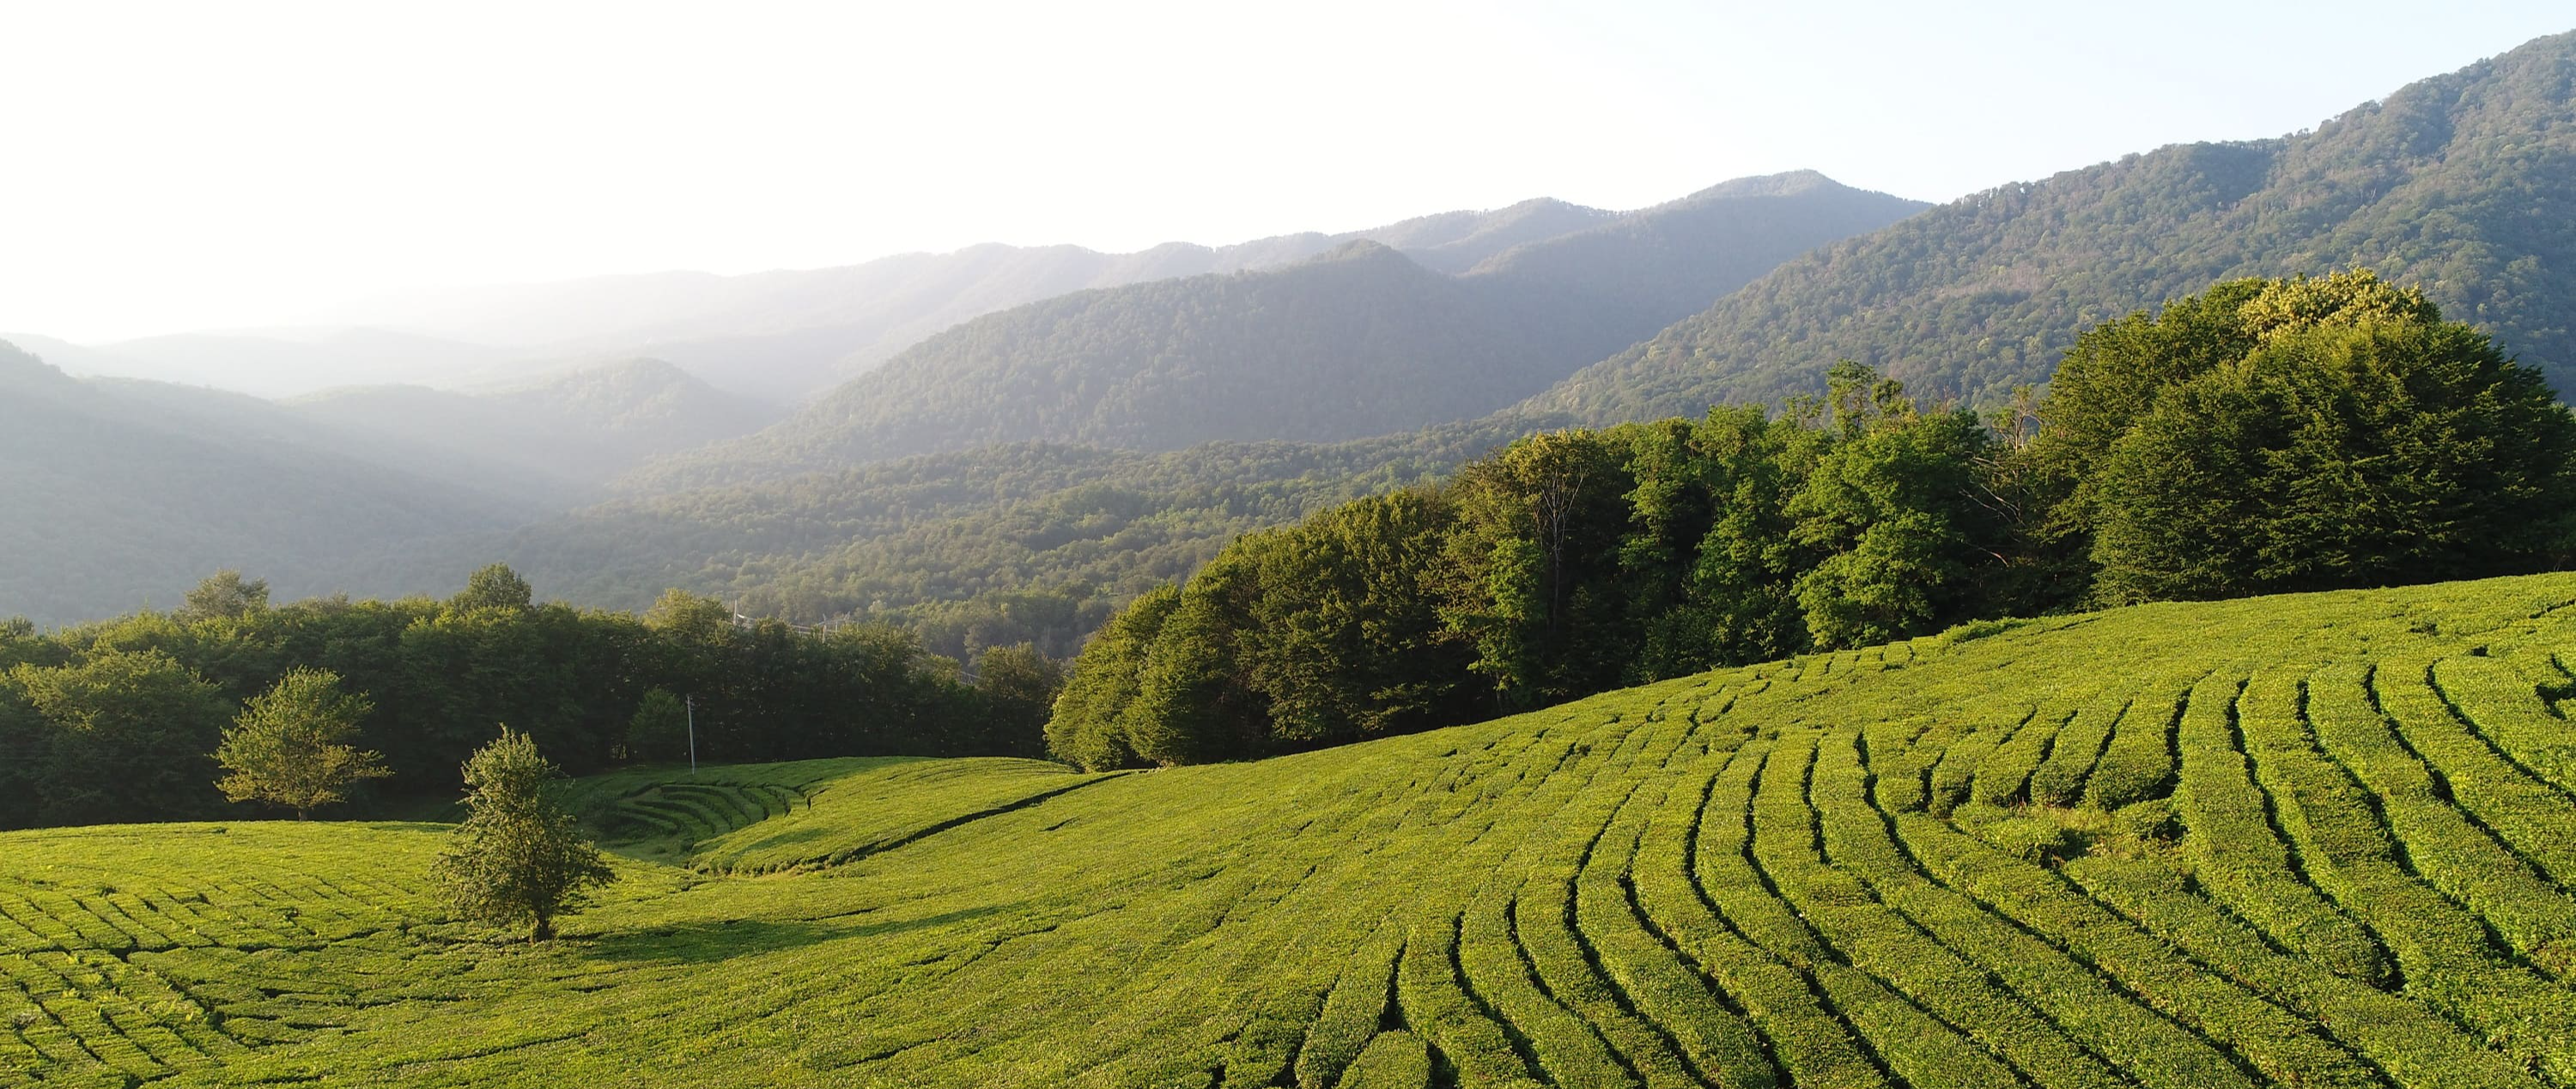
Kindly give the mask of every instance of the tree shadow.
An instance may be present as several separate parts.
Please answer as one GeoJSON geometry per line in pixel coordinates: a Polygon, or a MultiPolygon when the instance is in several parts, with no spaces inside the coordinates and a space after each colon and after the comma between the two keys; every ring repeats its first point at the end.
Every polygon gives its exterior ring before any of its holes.
{"type": "Polygon", "coordinates": [[[992,905],[915,918],[865,922],[860,915],[818,920],[742,919],[659,927],[648,930],[599,935],[579,940],[584,956],[631,963],[701,964],[809,946],[829,941],[880,936],[946,925],[1014,911],[1017,905],[992,905]]]}

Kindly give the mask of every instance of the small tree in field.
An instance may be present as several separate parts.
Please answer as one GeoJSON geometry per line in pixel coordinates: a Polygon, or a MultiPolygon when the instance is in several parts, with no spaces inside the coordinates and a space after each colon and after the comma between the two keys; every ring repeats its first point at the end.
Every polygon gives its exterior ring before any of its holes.
{"type": "Polygon", "coordinates": [[[554,919],[586,905],[588,889],[609,883],[614,876],[600,852],[578,834],[573,817],[544,795],[543,785],[561,772],[540,755],[531,737],[504,727],[501,738],[474,753],[463,766],[469,816],[455,831],[451,845],[433,867],[431,876],[440,900],[458,917],[503,927],[532,923],[530,942],[545,941],[555,936],[554,919]]]}
{"type": "Polygon", "coordinates": [[[348,790],[360,781],[390,776],[378,753],[362,751],[350,744],[357,736],[359,722],[374,709],[365,696],[342,691],[337,673],[300,667],[286,674],[272,689],[250,700],[223,735],[216,759],[229,774],[216,783],[229,801],[258,801],[292,809],[300,821],[317,807],[346,800],[348,790]]]}

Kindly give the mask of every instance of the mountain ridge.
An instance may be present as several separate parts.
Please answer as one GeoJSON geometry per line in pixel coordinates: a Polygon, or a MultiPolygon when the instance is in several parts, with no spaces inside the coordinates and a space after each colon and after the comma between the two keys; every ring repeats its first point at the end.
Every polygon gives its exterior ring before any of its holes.
{"type": "Polygon", "coordinates": [[[625,482],[636,489],[692,487],[1012,441],[1035,440],[1160,450],[1213,441],[1343,441],[1468,418],[1505,407],[1820,243],[1912,214],[1920,203],[1845,187],[1810,172],[1720,185],[1682,199],[1499,251],[1463,275],[1446,275],[1381,242],[1357,238],[1296,265],[1087,290],[989,314],[944,331],[758,434],[651,466],[625,482]]]}
{"type": "Polygon", "coordinates": [[[1973,195],[1880,230],[1819,247],[1636,346],[1593,365],[1519,407],[1601,422],[1697,414],[1718,401],[1771,401],[1821,389],[1823,371],[1837,358],[1854,358],[1929,395],[1991,405],[2007,398],[2013,386],[2044,382],[2079,329],[2241,275],[2321,274],[2360,265],[2423,288],[2453,317],[2483,325],[2565,391],[2576,390],[2576,312],[2561,301],[2576,293],[2576,42],[2575,32],[2540,39],[2457,71],[2418,81],[2301,134],[2262,140],[2176,145],[1973,195]]]}

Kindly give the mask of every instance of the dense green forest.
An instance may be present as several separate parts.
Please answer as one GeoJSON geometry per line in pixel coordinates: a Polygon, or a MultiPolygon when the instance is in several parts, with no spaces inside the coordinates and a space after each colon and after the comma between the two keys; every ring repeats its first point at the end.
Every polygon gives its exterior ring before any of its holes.
{"type": "Polygon", "coordinates": [[[929,339],[767,431],[639,473],[631,484],[649,489],[732,482],[916,454],[1032,440],[1163,451],[1218,440],[1342,441],[1479,416],[1536,393],[1583,364],[1630,344],[1816,245],[1895,222],[1923,205],[1801,174],[1732,183],[1576,232],[1506,249],[1455,278],[1425,267],[1384,244],[1357,240],[1302,265],[1244,273],[1179,278],[1066,295],[969,321],[929,339]]]}
{"type": "Polygon", "coordinates": [[[1718,407],[1704,418],[1541,433],[1468,465],[1445,484],[1378,495],[1236,541],[1183,584],[1150,591],[1113,618],[1087,646],[1047,729],[1054,754],[1093,769],[1227,759],[1442,726],[1725,666],[1880,644],[1974,621],[2100,605],[2424,582],[2551,569],[2576,557],[2576,424],[2539,377],[2412,290],[2353,272],[2318,279],[2240,280],[2085,332],[2046,399],[1985,419],[1964,408],[1926,408],[1860,364],[1839,363],[1822,398],[1800,398],[1777,417],[1756,406],[1718,407]]]}
{"type": "Polygon", "coordinates": [[[689,759],[688,706],[694,704],[695,756],[708,761],[759,761],[876,754],[1035,755],[1058,667],[1026,646],[989,648],[972,662],[973,681],[957,661],[927,654],[911,632],[886,625],[845,625],[815,632],[772,621],[741,625],[721,602],[672,591],[643,614],[593,611],[535,601],[528,582],[503,565],[479,570],[455,598],[376,601],[319,598],[272,606],[267,584],[228,572],[203,581],[179,608],[44,632],[21,620],[0,624],[0,827],[205,818],[225,814],[214,758],[221,732],[243,706],[298,670],[326,670],[373,704],[357,735],[393,775],[378,788],[375,808],[398,797],[453,797],[458,764],[505,724],[536,739],[550,758],[577,774],[623,760],[670,761],[689,759]]]}
{"type": "Polygon", "coordinates": [[[2447,312],[2494,334],[2564,391],[2576,391],[2576,62],[2576,33],[2545,38],[2451,74],[2415,83],[2303,133],[2274,140],[2174,146],[2030,183],[2002,186],[1795,260],[1645,343],[1584,370],[1529,404],[1601,423],[1693,414],[1716,402],[1765,401],[1820,389],[1826,366],[1847,357],[1903,381],[1918,394],[1996,405],[2018,385],[2045,382],[2082,328],[2223,279],[2366,267],[2422,288],[2447,312]]]}

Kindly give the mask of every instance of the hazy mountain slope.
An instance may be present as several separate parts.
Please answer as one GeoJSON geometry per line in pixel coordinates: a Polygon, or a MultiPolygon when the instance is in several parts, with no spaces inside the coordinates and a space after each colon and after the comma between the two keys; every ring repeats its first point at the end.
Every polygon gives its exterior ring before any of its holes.
{"type": "Polygon", "coordinates": [[[425,542],[457,533],[496,530],[531,518],[536,508],[356,459],[255,428],[206,425],[209,418],[234,417],[239,405],[182,411],[69,378],[14,348],[0,343],[0,511],[0,552],[12,560],[0,574],[0,611],[52,623],[106,615],[144,604],[171,605],[201,577],[227,565],[273,575],[281,594],[380,590],[419,571],[425,542]]]}
{"type": "Polygon", "coordinates": [[[473,373],[500,364],[508,354],[486,346],[379,329],[355,328],[336,330],[306,338],[275,335],[206,333],[163,336],[111,343],[72,357],[81,366],[69,368],[93,374],[210,386],[266,397],[293,396],[336,386],[436,380],[473,373]]]}
{"type": "Polygon", "coordinates": [[[944,329],[985,314],[1078,291],[1189,276],[1269,268],[1302,262],[1353,240],[1380,241],[1442,271],[1461,272],[1512,246],[1594,226],[1615,214],[1541,198],[1490,211],[1452,211],[1359,231],[1295,233],[1223,246],[1170,243],[1133,253],[1109,254],[1069,245],[1031,247],[985,244],[941,254],[907,253],[852,266],[723,276],[700,273],[663,273],[453,291],[345,308],[335,319],[416,330],[429,335],[510,346],[518,353],[573,359],[604,352],[667,358],[722,389],[782,402],[826,390],[944,329]]]}
{"type": "Polygon", "coordinates": [[[9,332],[0,334],[0,339],[70,376],[128,375],[147,369],[147,365],[90,347],[39,334],[9,332]]]}
{"type": "Polygon", "coordinates": [[[359,436],[476,457],[525,472],[583,484],[597,484],[654,456],[689,449],[756,430],[782,415],[778,409],[716,390],[666,361],[645,359],[582,371],[514,391],[473,395],[409,386],[375,386],[330,391],[290,403],[287,407],[301,418],[359,436]]]}
{"type": "Polygon", "coordinates": [[[752,476],[1023,440],[1057,441],[1138,449],[1170,449],[1219,439],[1331,441],[1401,430],[1488,411],[1547,386],[1579,347],[1533,313],[1515,313],[1472,285],[1422,268],[1382,245],[1360,242],[1311,263],[1282,270],[1158,281],[1050,300],[975,320],[936,337],[768,431],[710,453],[718,472],[752,476]]]}
{"type": "Polygon", "coordinates": [[[2548,37],[2454,73],[2416,83],[2303,134],[2251,143],[2182,145],[1975,195],[1879,231],[1826,247],[1787,265],[1642,345],[1586,369],[1529,404],[1598,421],[1696,413],[1723,399],[1768,400],[1817,388],[1833,359],[1856,358],[1932,394],[1998,401],[2016,384],[2044,382],[2080,328],[2238,275],[2316,274],[2359,264],[2425,288],[2451,316],[2479,323],[2565,391],[2576,390],[2576,33],[2548,37]]]}
{"type": "Polygon", "coordinates": [[[1594,343],[1631,344],[1829,240],[1867,233],[1931,207],[1926,203],[1846,187],[1812,171],[1733,180],[1669,203],[1601,221],[1584,230],[1513,246],[1478,264],[1469,275],[1510,285],[1524,296],[1548,298],[1560,321],[1584,322],[1596,331],[1594,343]]]}
{"type": "MultiPolygon", "coordinates": [[[[1031,440],[1159,450],[1218,440],[1338,441],[1479,415],[1537,392],[1583,363],[1635,341],[1809,247],[1901,218],[1921,205],[1803,174],[1727,185],[1670,205],[1601,222],[1574,234],[1511,248],[1466,277],[1443,276],[1384,246],[1359,241],[1306,264],[1281,269],[1167,280],[1071,295],[980,318],[934,337],[761,434],[695,454],[639,475],[642,486],[669,487],[773,476],[915,454],[1031,440]]],[[[1477,233],[1434,224],[1416,234],[1472,242],[1477,233]]]]}
{"type": "Polygon", "coordinates": [[[1425,266],[1442,272],[1461,273],[1510,248],[1588,229],[1617,218],[1618,214],[1542,197],[1485,213],[1456,212],[1408,220],[1361,235],[1402,251],[1425,266]]]}
{"type": "Polygon", "coordinates": [[[472,443],[441,437],[439,441],[418,441],[397,427],[341,426],[311,418],[291,405],[208,387],[126,378],[90,378],[83,384],[109,400],[118,419],[126,423],[174,433],[213,436],[296,451],[294,457],[371,465],[407,477],[422,477],[460,490],[502,498],[508,506],[533,516],[598,501],[599,486],[548,470],[540,471],[472,443]]]}

